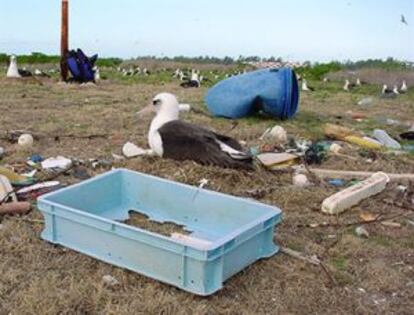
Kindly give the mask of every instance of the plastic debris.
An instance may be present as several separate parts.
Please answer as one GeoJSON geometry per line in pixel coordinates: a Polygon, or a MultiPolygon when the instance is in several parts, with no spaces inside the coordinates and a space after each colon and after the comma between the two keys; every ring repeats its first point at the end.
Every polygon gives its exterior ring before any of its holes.
{"type": "Polygon", "coordinates": [[[357,204],[361,201],[384,190],[386,186],[390,179],[385,173],[379,172],[374,174],[367,179],[359,183],[345,189],[325,199],[322,204],[322,212],[330,214],[339,214],[357,204]]]}
{"type": "Polygon", "coordinates": [[[380,129],[376,129],[373,133],[374,138],[376,139],[382,144],[386,147],[392,149],[400,150],[401,149],[401,145],[398,142],[388,135],[386,131],[380,129]]]}
{"type": "Polygon", "coordinates": [[[126,159],[123,157],[123,156],[112,153],[112,158],[113,158],[115,162],[120,162],[126,159]]]}
{"type": "Polygon", "coordinates": [[[326,158],[327,154],[326,150],[327,148],[325,144],[323,143],[318,143],[311,145],[307,151],[305,153],[305,160],[308,165],[317,164],[321,164],[326,158]]]}
{"type": "Polygon", "coordinates": [[[337,187],[341,187],[345,185],[347,183],[342,179],[332,179],[328,180],[328,182],[329,184],[337,187]]]}
{"type": "Polygon", "coordinates": [[[302,174],[295,174],[293,177],[293,185],[299,187],[306,187],[310,185],[310,183],[306,175],[302,174]]]}
{"type": "Polygon", "coordinates": [[[372,105],[374,102],[374,98],[370,97],[367,97],[362,99],[356,103],[360,106],[364,107],[367,106],[372,105]]]}
{"type": "Polygon", "coordinates": [[[344,138],[344,142],[345,141],[349,143],[354,144],[367,149],[381,149],[382,147],[382,145],[377,143],[358,136],[349,135],[344,138]]]}
{"type": "Polygon", "coordinates": [[[33,181],[33,180],[29,178],[22,176],[7,168],[0,166],[0,175],[3,175],[8,178],[12,185],[20,186],[29,185],[34,182],[33,181]]]}
{"type": "Polygon", "coordinates": [[[355,234],[359,237],[369,238],[369,233],[363,226],[359,226],[355,228],[355,234]]]}
{"type": "Polygon", "coordinates": [[[197,186],[201,189],[205,187],[203,186],[206,186],[209,182],[209,180],[205,178],[201,179],[198,183],[199,183],[199,186],[197,186]]]}
{"type": "Polygon", "coordinates": [[[189,112],[191,110],[191,106],[188,104],[179,104],[179,111],[182,112],[189,112]]]}
{"type": "Polygon", "coordinates": [[[17,194],[22,194],[37,190],[44,188],[48,188],[60,185],[60,182],[58,181],[48,181],[46,182],[40,183],[29,186],[21,189],[17,191],[17,194]]]}
{"type": "Polygon", "coordinates": [[[6,176],[0,175],[0,203],[5,202],[13,201],[17,201],[17,199],[10,182],[8,178],[6,176]]]}
{"type": "Polygon", "coordinates": [[[296,164],[299,158],[297,155],[286,153],[262,153],[264,154],[259,154],[257,157],[258,159],[265,167],[273,170],[278,169],[285,168],[293,165],[296,164]]]}
{"type": "Polygon", "coordinates": [[[22,134],[18,139],[18,144],[21,148],[26,149],[31,148],[33,145],[34,140],[32,135],[30,134],[22,134]]]}
{"type": "Polygon", "coordinates": [[[94,169],[101,168],[110,168],[112,166],[112,162],[110,160],[106,159],[90,159],[89,161],[94,169]]]}
{"type": "Polygon", "coordinates": [[[88,172],[86,168],[78,166],[79,167],[75,167],[75,169],[73,171],[73,176],[78,179],[83,180],[89,179],[91,177],[88,172]]]}
{"type": "Polygon", "coordinates": [[[2,147],[0,147],[0,159],[2,159],[3,158],[5,153],[5,149],[2,147]]]}
{"type": "Polygon", "coordinates": [[[394,228],[401,228],[401,224],[396,222],[388,221],[383,221],[380,223],[384,226],[394,228]]]}
{"type": "MultiPolygon", "coordinates": [[[[346,171],[326,169],[311,168],[309,171],[323,178],[339,178],[354,179],[365,178],[376,174],[375,172],[355,171],[346,171]]],[[[409,180],[414,180],[414,174],[404,173],[406,174],[401,174],[387,173],[387,175],[392,181],[409,180]]],[[[301,172],[305,172],[307,169],[301,169],[301,172]]]]}
{"type": "Polygon", "coordinates": [[[341,149],[342,151],[342,146],[338,145],[340,144],[332,143],[330,147],[329,146],[329,151],[332,153],[336,154],[340,153],[341,149]]]}
{"type": "Polygon", "coordinates": [[[376,140],[370,137],[364,136],[363,139],[369,142],[372,142],[373,145],[378,146],[383,146],[383,144],[376,140]]]}
{"type": "Polygon", "coordinates": [[[407,140],[414,140],[414,131],[409,131],[407,132],[401,133],[400,136],[402,139],[407,140]]]}
{"type": "Polygon", "coordinates": [[[114,277],[110,275],[104,275],[102,278],[102,280],[106,285],[111,286],[115,286],[119,284],[119,281],[114,277]]]}
{"type": "Polygon", "coordinates": [[[272,128],[267,129],[264,133],[260,138],[260,140],[264,140],[271,141],[274,143],[279,144],[283,144],[287,143],[287,134],[286,130],[282,127],[277,125],[272,128]]]}
{"type": "Polygon", "coordinates": [[[123,153],[125,157],[130,158],[145,155],[147,154],[148,150],[143,149],[130,142],[126,142],[122,149],[122,153],[123,153]]]}
{"type": "Polygon", "coordinates": [[[404,151],[412,153],[414,153],[414,144],[410,144],[412,145],[405,145],[402,147],[404,151]]]}
{"type": "Polygon", "coordinates": [[[17,191],[16,193],[18,196],[19,200],[33,200],[42,195],[61,188],[64,187],[57,181],[50,181],[46,182],[40,183],[23,188],[17,191]]]}
{"type": "Polygon", "coordinates": [[[13,202],[9,203],[5,203],[0,205],[0,215],[3,215],[24,214],[28,213],[31,209],[31,204],[28,202],[13,202]]]}
{"type": "Polygon", "coordinates": [[[324,130],[325,135],[329,138],[348,142],[348,143],[355,144],[364,148],[371,149],[380,149],[382,146],[376,143],[367,140],[361,137],[354,131],[348,128],[332,124],[326,124],[324,130]]]}
{"type": "Polygon", "coordinates": [[[407,192],[408,188],[407,186],[402,185],[398,185],[396,189],[400,192],[403,193],[407,192]]]}
{"type": "Polygon", "coordinates": [[[35,163],[39,163],[43,161],[44,160],[42,156],[38,154],[34,154],[36,155],[32,155],[29,159],[31,161],[35,163]]]}
{"type": "Polygon", "coordinates": [[[380,215],[376,215],[369,212],[364,212],[360,214],[360,218],[365,222],[372,222],[376,220],[379,216],[380,215]]]}
{"type": "Polygon", "coordinates": [[[31,171],[26,173],[21,174],[22,176],[30,178],[33,178],[37,172],[37,170],[35,169],[31,171]]]}
{"type": "Polygon", "coordinates": [[[41,165],[43,169],[60,169],[64,170],[70,168],[72,165],[72,160],[64,157],[62,156],[58,156],[56,157],[52,157],[45,160],[41,162],[41,165]]]}

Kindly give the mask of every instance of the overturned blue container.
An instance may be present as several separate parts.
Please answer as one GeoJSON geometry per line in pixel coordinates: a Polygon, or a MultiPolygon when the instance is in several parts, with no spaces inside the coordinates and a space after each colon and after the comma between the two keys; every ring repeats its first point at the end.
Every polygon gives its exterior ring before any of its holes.
{"type": "Polygon", "coordinates": [[[281,119],[288,119],[294,116],[298,110],[299,96],[299,91],[297,79],[294,71],[290,68],[283,68],[279,69],[269,69],[259,70],[240,75],[221,81],[210,89],[207,94],[205,99],[209,111],[214,115],[233,119],[245,117],[255,113],[261,111],[271,116],[281,119]]]}
{"type": "Polygon", "coordinates": [[[62,245],[106,262],[134,271],[199,295],[208,295],[220,290],[225,280],[259,259],[272,256],[279,250],[273,241],[275,225],[281,220],[281,212],[278,208],[247,199],[239,198],[203,189],[124,169],[118,169],[61,190],[44,195],[38,199],[38,207],[45,217],[45,228],[40,237],[50,242],[62,245]],[[151,220],[158,222],[172,222],[183,226],[189,235],[177,233],[170,237],[121,223],[128,218],[131,210],[144,214],[151,220]]]}

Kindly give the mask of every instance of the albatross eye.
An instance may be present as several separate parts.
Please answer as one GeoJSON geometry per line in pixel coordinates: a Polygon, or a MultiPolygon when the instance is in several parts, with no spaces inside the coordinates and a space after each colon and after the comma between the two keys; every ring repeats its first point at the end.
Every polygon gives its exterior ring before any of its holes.
{"type": "Polygon", "coordinates": [[[153,100],[153,105],[155,106],[160,104],[161,102],[161,100],[157,99],[155,100],[153,100]]]}

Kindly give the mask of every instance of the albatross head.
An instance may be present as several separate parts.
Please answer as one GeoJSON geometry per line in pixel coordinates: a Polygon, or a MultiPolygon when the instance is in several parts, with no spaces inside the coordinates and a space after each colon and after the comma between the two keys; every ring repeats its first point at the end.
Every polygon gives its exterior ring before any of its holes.
{"type": "Polygon", "coordinates": [[[177,99],[174,94],[168,93],[161,93],[157,95],[156,95],[153,100],[153,104],[155,111],[158,115],[162,115],[167,116],[172,118],[174,117],[178,118],[179,108],[179,104],[177,99]]]}
{"type": "Polygon", "coordinates": [[[179,104],[177,99],[174,94],[168,93],[160,93],[153,98],[152,103],[137,113],[139,115],[144,114],[150,112],[155,112],[157,117],[159,117],[166,121],[178,119],[179,113],[179,104]]]}
{"type": "Polygon", "coordinates": [[[15,55],[11,55],[10,58],[10,63],[16,63],[17,59],[16,61],[16,56],[15,55]]]}

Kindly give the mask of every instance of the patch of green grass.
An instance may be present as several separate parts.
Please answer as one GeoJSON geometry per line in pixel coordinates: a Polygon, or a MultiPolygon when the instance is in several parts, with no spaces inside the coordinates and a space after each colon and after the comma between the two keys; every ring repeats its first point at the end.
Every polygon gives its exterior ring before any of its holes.
{"type": "Polygon", "coordinates": [[[293,120],[288,120],[287,124],[301,131],[301,133],[306,134],[308,138],[314,140],[324,138],[323,127],[329,120],[326,116],[316,114],[316,113],[303,110],[297,114],[293,120]]]}
{"type": "Polygon", "coordinates": [[[346,257],[340,256],[336,256],[331,259],[331,263],[336,269],[340,271],[344,271],[347,269],[348,265],[348,260],[346,257]]]}

